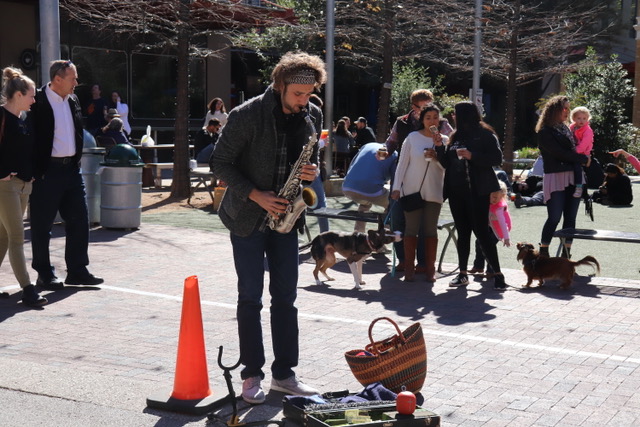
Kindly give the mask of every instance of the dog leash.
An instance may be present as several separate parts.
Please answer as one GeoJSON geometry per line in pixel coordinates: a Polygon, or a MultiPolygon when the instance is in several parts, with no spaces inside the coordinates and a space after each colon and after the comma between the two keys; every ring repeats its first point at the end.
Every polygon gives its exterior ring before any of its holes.
{"type": "MultiPolygon", "coordinates": [[[[396,253],[395,244],[392,244],[392,262],[391,277],[395,278],[396,268],[396,253]]],[[[390,222],[391,218],[392,209],[394,205],[396,201],[397,200],[391,199],[388,212],[386,217],[383,223],[383,225],[385,225],[390,222]]]]}

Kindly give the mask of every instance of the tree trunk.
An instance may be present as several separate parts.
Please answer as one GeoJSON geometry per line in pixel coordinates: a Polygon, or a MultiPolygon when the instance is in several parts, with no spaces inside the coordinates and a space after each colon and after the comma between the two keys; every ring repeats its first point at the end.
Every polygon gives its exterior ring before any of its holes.
{"type": "MultiPolygon", "coordinates": [[[[182,198],[187,198],[190,194],[189,159],[189,140],[188,133],[189,95],[189,38],[185,29],[181,29],[178,36],[177,47],[176,118],[175,125],[175,142],[173,176],[171,188],[171,197],[182,198]]],[[[181,13],[182,17],[181,22],[189,22],[189,10],[188,6],[189,0],[181,0],[181,13]]]]}
{"type": "Polygon", "coordinates": [[[393,34],[395,30],[395,0],[385,0],[385,17],[383,55],[382,80],[382,84],[379,97],[379,108],[377,116],[376,136],[379,142],[385,141],[389,132],[389,114],[393,76],[393,61],[394,57],[393,50],[393,34]]]}
{"type": "Polygon", "coordinates": [[[520,0],[516,0],[514,17],[512,23],[510,45],[510,65],[507,83],[506,118],[505,119],[504,145],[503,153],[505,161],[504,170],[508,175],[512,175],[513,171],[514,146],[516,105],[517,87],[517,63],[518,41],[518,28],[520,17],[520,0]]]}

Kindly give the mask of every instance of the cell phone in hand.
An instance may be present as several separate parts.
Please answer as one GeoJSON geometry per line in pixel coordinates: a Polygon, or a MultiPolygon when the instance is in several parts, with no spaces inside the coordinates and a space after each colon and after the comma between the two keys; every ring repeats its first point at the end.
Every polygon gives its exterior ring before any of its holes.
{"type": "Polygon", "coordinates": [[[433,125],[429,127],[429,129],[433,134],[438,133],[438,128],[435,126],[433,125]]]}

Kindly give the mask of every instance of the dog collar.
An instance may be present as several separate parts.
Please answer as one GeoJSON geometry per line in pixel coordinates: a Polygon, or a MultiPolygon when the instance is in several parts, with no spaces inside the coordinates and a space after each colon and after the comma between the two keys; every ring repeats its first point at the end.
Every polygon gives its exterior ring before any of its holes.
{"type": "Polygon", "coordinates": [[[535,258],[523,263],[523,265],[526,266],[531,266],[534,271],[535,271],[536,267],[537,259],[536,260],[535,258]]]}
{"type": "Polygon", "coordinates": [[[367,234],[366,240],[368,245],[371,250],[371,252],[375,252],[376,250],[371,243],[369,237],[368,239],[368,235],[367,234]]]}

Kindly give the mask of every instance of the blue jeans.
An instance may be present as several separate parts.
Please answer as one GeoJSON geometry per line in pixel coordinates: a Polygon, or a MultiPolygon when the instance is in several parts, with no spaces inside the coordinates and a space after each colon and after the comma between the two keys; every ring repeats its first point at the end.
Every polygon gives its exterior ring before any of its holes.
{"type": "Polygon", "coordinates": [[[33,255],[32,266],[43,280],[51,279],[55,274],[55,268],[51,265],[49,248],[52,227],[58,210],[64,222],[66,236],[65,257],[67,273],[81,275],[87,274],[89,233],[89,224],[84,182],[79,170],[76,166],[52,163],[43,179],[36,179],[33,183],[33,187],[30,199],[30,213],[32,249],[33,255]]]}
{"type": "Polygon", "coordinates": [[[265,360],[261,321],[262,300],[265,268],[264,258],[266,254],[269,275],[269,291],[271,296],[270,319],[274,361],[272,365],[272,377],[279,380],[295,375],[292,368],[297,366],[299,354],[297,309],[294,305],[297,295],[298,269],[298,239],[296,229],[284,235],[267,228],[265,232],[255,231],[246,238],[231,234],[235,266],[238,279],[238,292],[237,315],[240,346],[240,361],[245,366],[241,373],[242,379],[258,376],[264,378],[263,368],[265,360]]]}
{"type": "MultiPolygon", "coordinates": [[[[324,189],[322,180],[319,175],[312,183],[310,186],[315,192],[317,196],[317,205],[315,209],[326,208],[326,197],[324,189]]],[[[324,232],[329,230],[329,225],[328,218],[318,217],[317,219],[320,232],[324,232]]]]}
{"type": "MultiPolygon", "coordinates": [[[[580,203],[580,199],[573,196],[575,190],[575,186],[568,186],[562,191],[556,191],[551,193],[551,198],[547,201],[546,205],[548,217],[542,229],[541,244],[546,245],[550,244],[561,218],[563,219],[563,223],[562,228],[575,228],[576,218],[580,203]]],[[[572,239],[567,238],[566,243],[572,243],[572,239]]]]}

